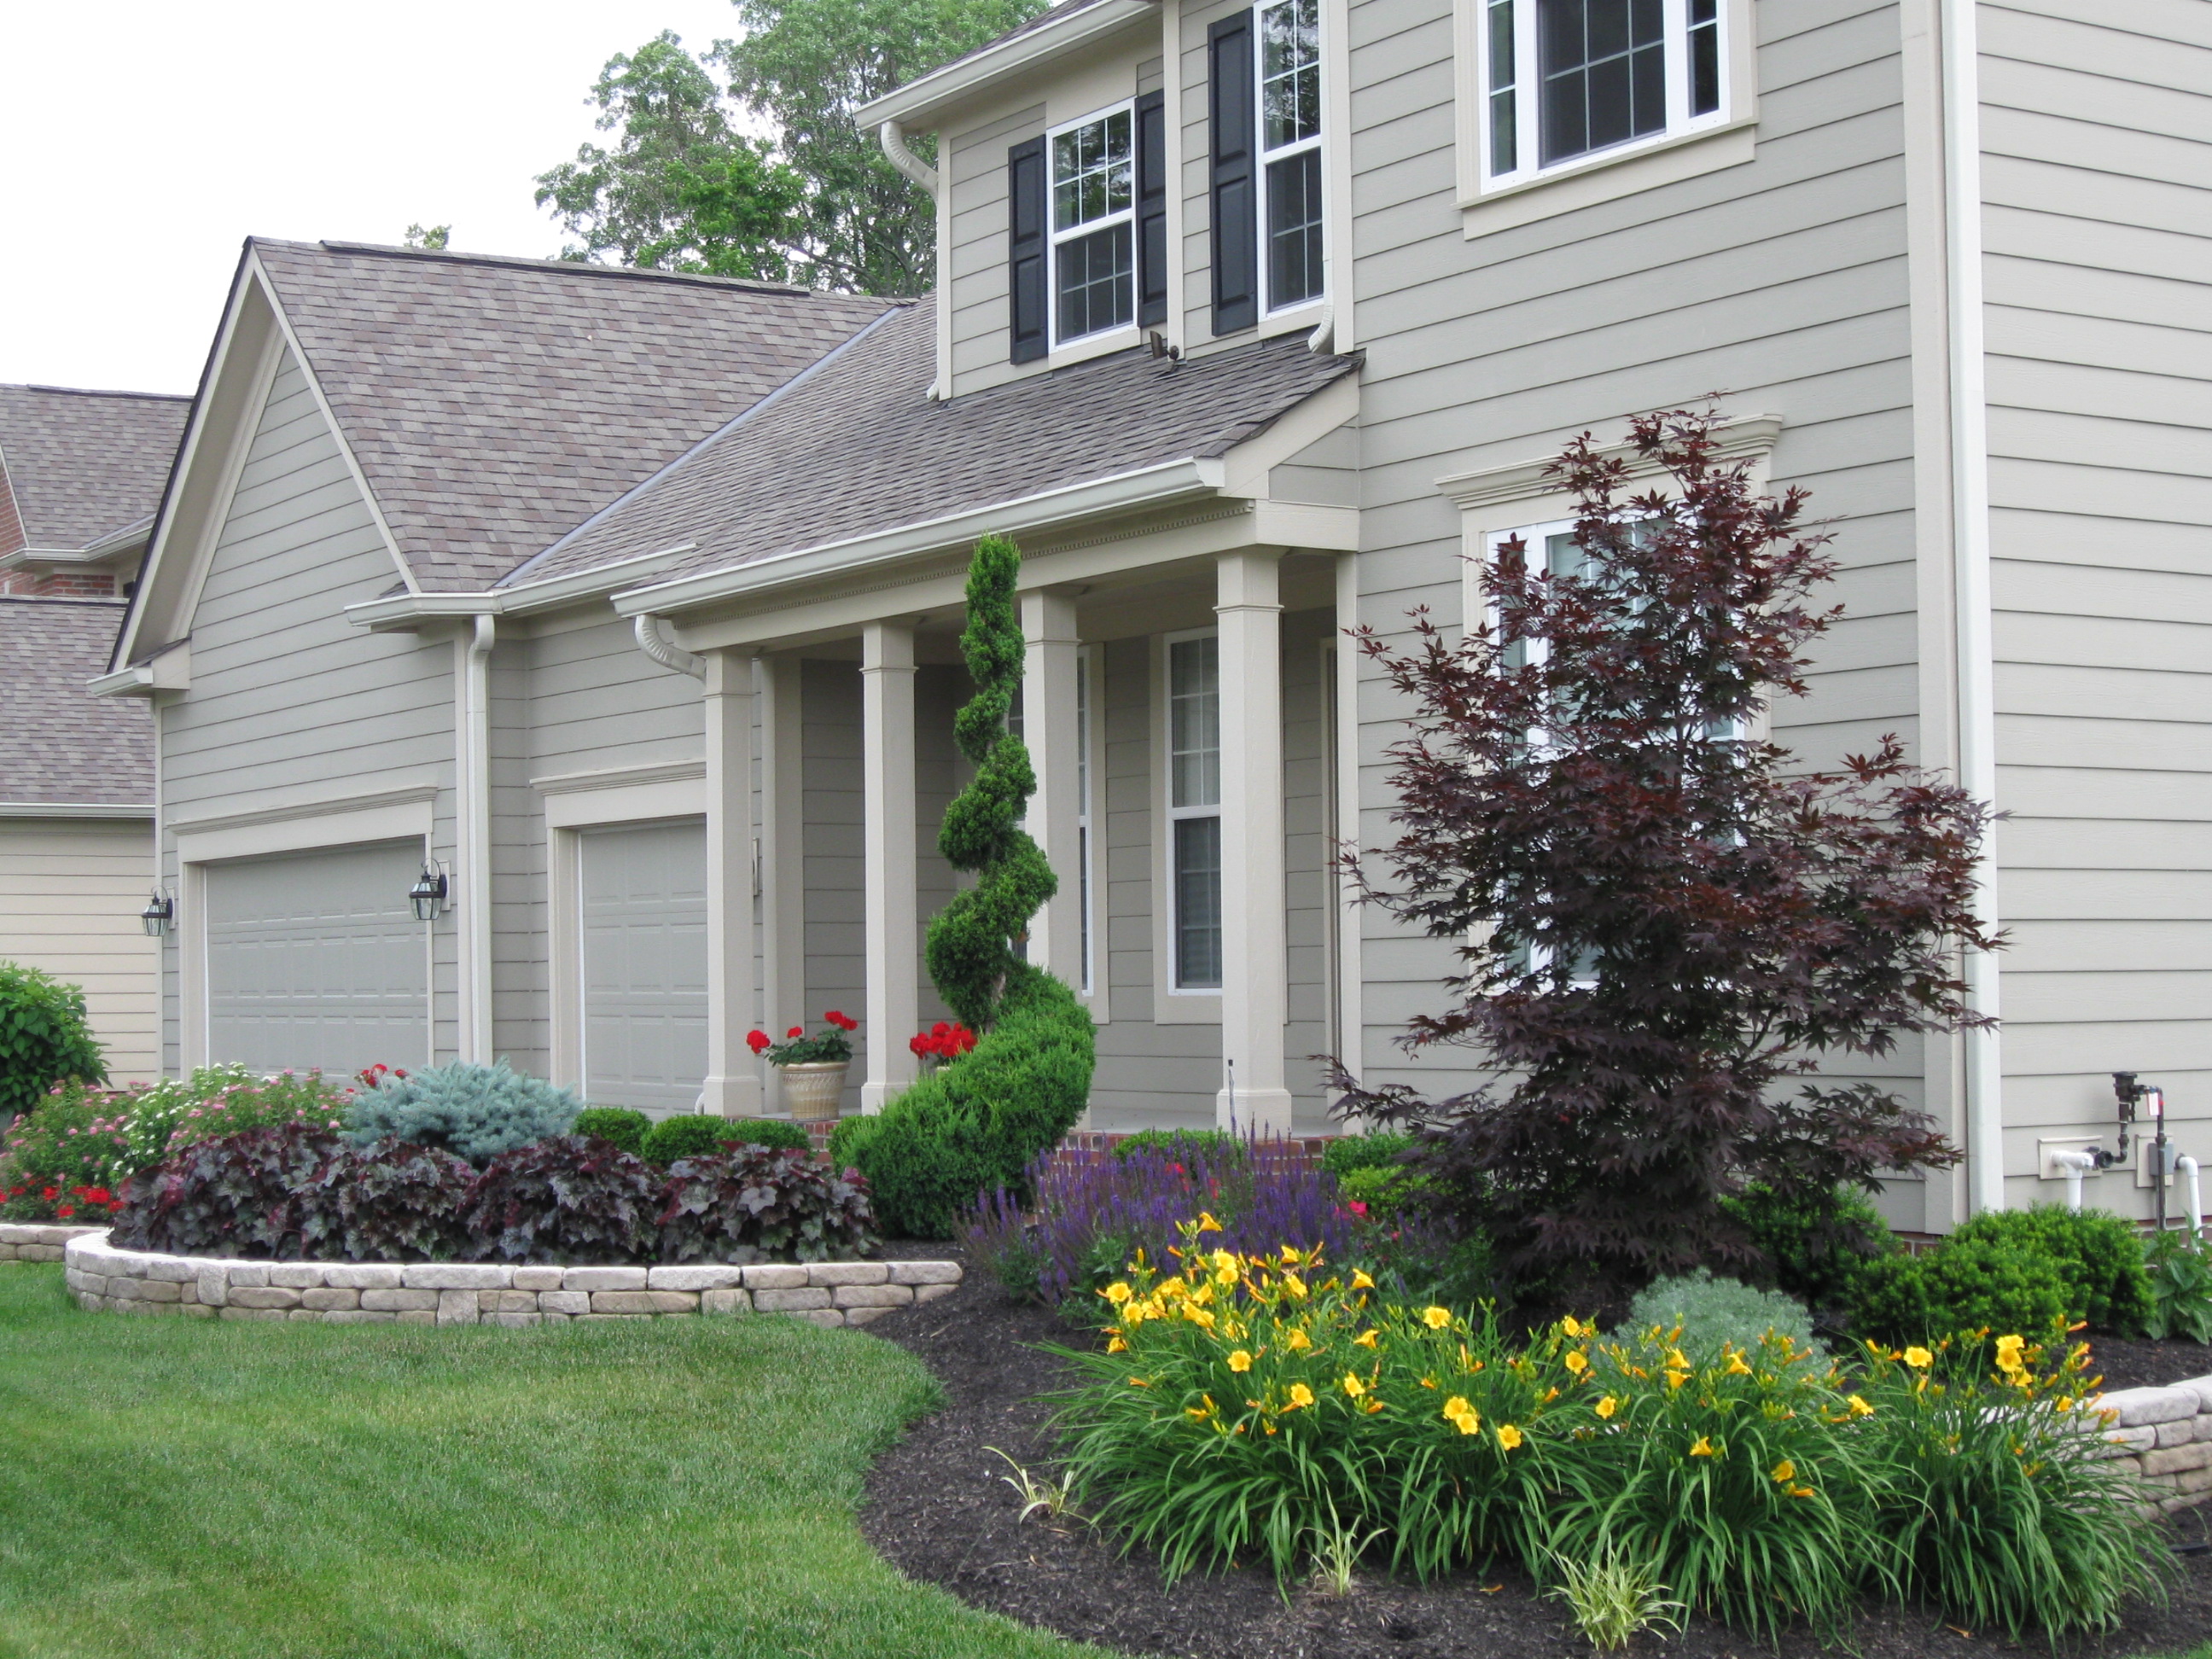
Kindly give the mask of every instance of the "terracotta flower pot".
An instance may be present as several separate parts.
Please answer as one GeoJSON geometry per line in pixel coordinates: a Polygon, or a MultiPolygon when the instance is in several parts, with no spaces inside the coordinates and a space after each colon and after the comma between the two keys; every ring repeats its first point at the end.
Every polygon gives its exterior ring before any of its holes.
{"type": "Polygon", "coordinates": [[[799,1121],[836,1120],[849,1063],[842,1060],[781,1066],[776,1068],[781,1079],[785,1101],[792,1117],[799,1121]]]}

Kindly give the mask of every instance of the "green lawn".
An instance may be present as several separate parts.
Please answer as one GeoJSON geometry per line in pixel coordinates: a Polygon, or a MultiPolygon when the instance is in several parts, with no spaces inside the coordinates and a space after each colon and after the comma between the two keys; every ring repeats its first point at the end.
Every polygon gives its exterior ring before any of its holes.
{"type": "Polygon", "coordinates": [[[1063,1655],[1083,1651],[977,1612],[901,1577],[871,1553],[852,1520],[866,1462],[935,1397],[921,1364],[888,1343],[769,1316],[526,1330],[248,1324],[81,1313],[65,1300],[58,1266],[0,1266],[0,1656],[803,1656],[806,1659],[1063,1655]]]}

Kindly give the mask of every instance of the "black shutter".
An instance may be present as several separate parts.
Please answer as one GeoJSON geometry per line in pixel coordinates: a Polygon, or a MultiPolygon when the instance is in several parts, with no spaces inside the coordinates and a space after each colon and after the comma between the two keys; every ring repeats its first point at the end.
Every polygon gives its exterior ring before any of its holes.
{"type": "Polygon", "coordinates": [[[1164,92],[1155,90],[1136,99],[1135,112],[1137,321],[1143,328],[1165,325],[1168,315],[1168,258],[1167,208],[1169,184],[1166,171],[1164,92]]]}
{"type": "Polygon", "coordinates": [[[1047,264],[1048,247],[1045,142],[1042,135],[1012,147],[1008,153],[1010,337],[1009,361],[1021,364],[1045,357],[1048,350],[1047,264]]]}
{"type": "Polygon", "coordinates": [[[1255,326],[1258,318],[1258,225],[1252,13],[1244,11],[1211,25],[1208,35],[1213,332],[1218,335],[1255,326]]]}

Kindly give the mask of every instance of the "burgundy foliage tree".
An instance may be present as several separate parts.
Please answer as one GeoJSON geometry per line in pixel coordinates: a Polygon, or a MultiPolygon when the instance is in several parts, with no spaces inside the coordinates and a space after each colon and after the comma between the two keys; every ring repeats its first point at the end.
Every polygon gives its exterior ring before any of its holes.
{"type": "Polygon", "coordinates": [[[1773,702],[1806,695],[1804,647],[1842,614],[1810,598],[1835,572],[1822,535],[1802,528],[1805,494],[1755,495],[1743,464],[1721,460],[1714,414],[1674,410],[1636,421],[1628,459],[1578,439],[1553,465],[1578,506],[1572,544],[1537,550],[1509,541],[1483,574],[1491,608],[1455,642],[1422,611],[1402,652],[1365,629],[1358,641],[1413,705],[1412,734],[1392,748],[1399,840],[1348,864],[1370,902],[1459,947],[1450,1007],[1413,1020],[1401,1043],[1411,1053],[1467,1046],[1492,1080],[1461,1097],[1432,1102],[1402,1085],[1365,1090],[1340,1073],[1347,1110],[1422,1127],[1422,1155],[1465,1221],[1491,1231],[1508,1276],[1527,1293],[1605,1303],[1656,1276],[1703,1264],[1741,1271],[1759,1260],[1718,1203],[1754,1181],[1800,1198],[1957,1158],[1928,1117],[1863,1075],[1906,1034],[1986,1023],[1963,1001],[1960,951],[1996,948],[1973,908],[1977,852],[1992,815],[1958,787],[1907,764],[1894,737],[1829,773],[1812,773],[1760,734],[1773,702]]]}

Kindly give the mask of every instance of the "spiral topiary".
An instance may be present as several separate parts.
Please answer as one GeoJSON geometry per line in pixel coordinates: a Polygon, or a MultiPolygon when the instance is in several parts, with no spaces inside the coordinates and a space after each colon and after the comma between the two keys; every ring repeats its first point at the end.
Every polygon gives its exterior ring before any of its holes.
{"type": "Polygon", "coordinates": [[[1014,605],[1019,550],[1011,539],[994,534],[977,543],[967,584],[968,623],[962,637],[962,650],[977,690],[955,717],[955,742],[977,770],[972,782],[948,805],[940,830],[939,849],[955,869],[979,875],[977,886],[957,894],[929,926],[925,957],[933,980],[954,1014],[981,1034],[994,1023],[1008,977],[1020,962],[1012,947],[1036,913],[1057,891],[1057,879],[1041,849],[1019,825],[1036,781],[1025,743],[1008,727],[1013,696],[1022,680],[1025,648],[1014,605]]]}
{"type": "Polygon", "coordinates": [[[992,535],[979,542],[971,563],[963,650],[978,690],[956,717],[955,738],[977,775],[945,811],[939,848],[954,867],[978,874],[977,886],[956,896],[930,926],[926,959],[939,991],[958,1018],[979,1034],[974,1049],[907,1089],[878,1115],[844,1119],[832,1137],[832,1158],[866,1174],[886,1231],[915,1237],[949,1237],[982,1192],[1002,1187],[1019,1192],[1030,1159],[1059,1140],[1083,1113],[1096,1058],[1092,1023],[1073,990],[1014,951],[1037,908],[1056,892],[1057,881],[1042,851],[1018,824],[1036,781],[1025,744],[1006,726],[1024,654],[1013,598],[1020,554],[1012,540],[992,535]]]}

